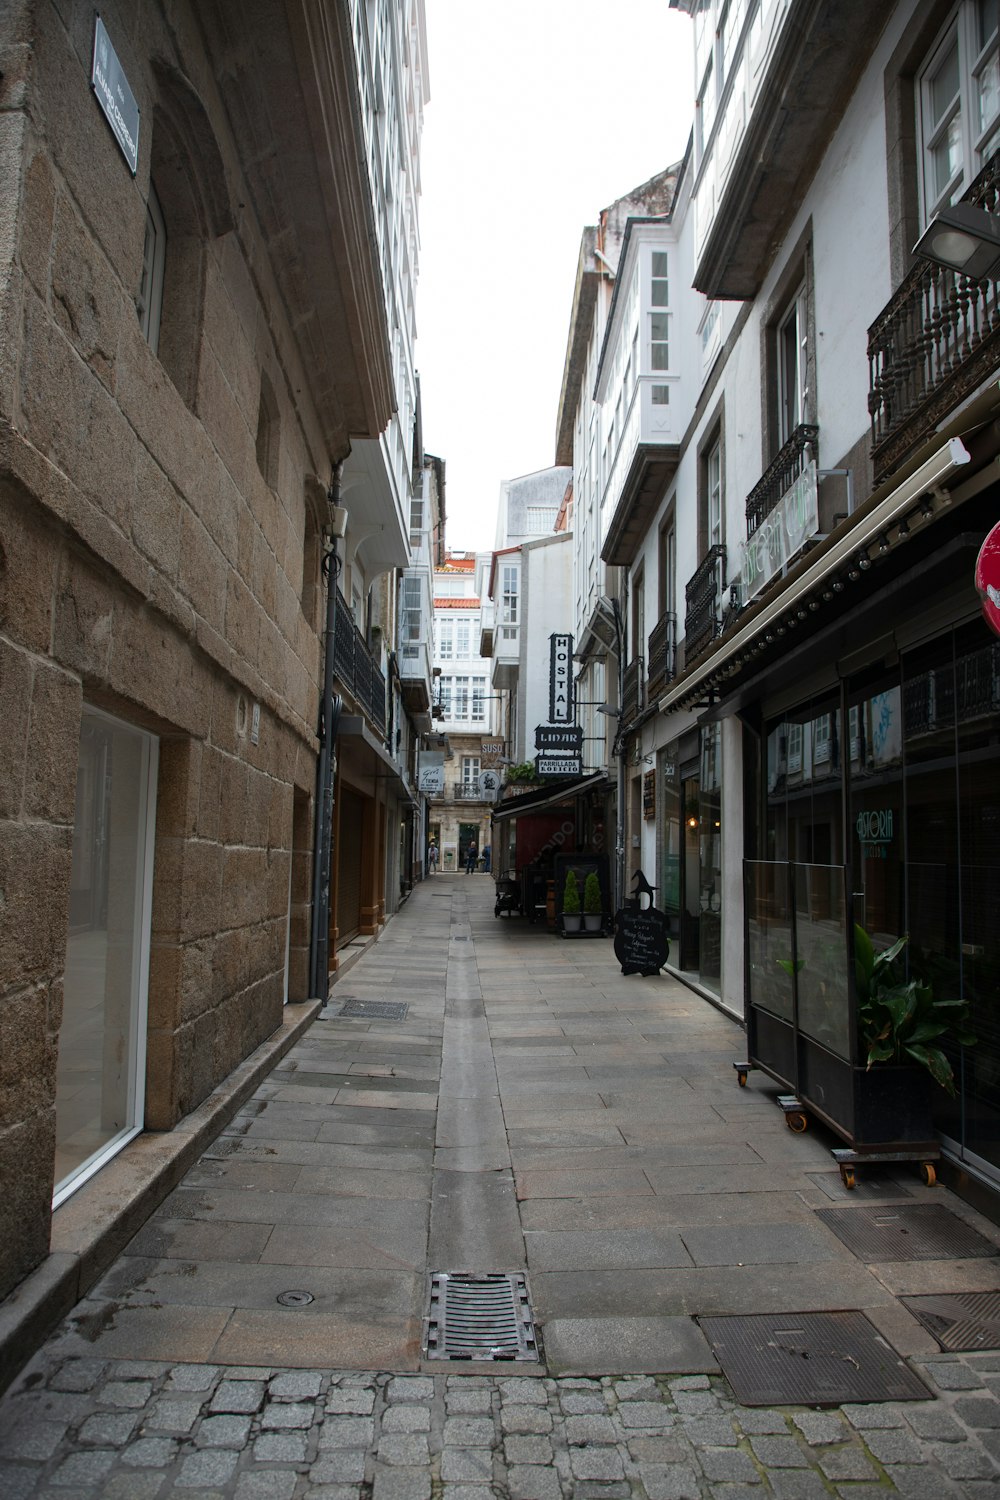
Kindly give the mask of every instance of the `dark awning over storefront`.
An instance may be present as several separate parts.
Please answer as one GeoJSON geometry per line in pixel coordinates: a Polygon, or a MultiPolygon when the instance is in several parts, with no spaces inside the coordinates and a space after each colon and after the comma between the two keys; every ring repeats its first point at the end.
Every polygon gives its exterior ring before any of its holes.
{"type": "Polygon", "coordinates": [[[492,812],[493,823],[517,817],[522,814],[539,812],[549,808],[571,803],[582,795],[606,786],[608,779],[607,771],[602,770],[589,775],[562,782],[558,787],[551,789],[544,787],[536,789],[506,800],[492,812]]]}

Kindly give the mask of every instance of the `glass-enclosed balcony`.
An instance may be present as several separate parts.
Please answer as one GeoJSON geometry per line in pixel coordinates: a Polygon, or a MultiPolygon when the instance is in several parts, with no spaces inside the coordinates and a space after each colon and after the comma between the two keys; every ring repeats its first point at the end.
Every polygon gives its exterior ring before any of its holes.
{"type": "Polygon", "coordinates": [[[633,560],[679,462],[681,433],[678,403],[681,388],[675,376],[643,376],[636,381],[611,462],[601,501],[601,557],[608,563],[628,566],[633,560]]]}

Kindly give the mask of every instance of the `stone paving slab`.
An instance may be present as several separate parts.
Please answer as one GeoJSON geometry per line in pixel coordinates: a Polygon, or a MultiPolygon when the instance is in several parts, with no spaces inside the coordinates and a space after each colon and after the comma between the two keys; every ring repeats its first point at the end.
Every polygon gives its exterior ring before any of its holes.
{"type": "MultiPolygon", "coordinates": [[[[766,1079],[738,1089],[730,1064],[745,1051],[735,1023],[668,976],[640,982],[620,978],[609,945],[557,943],[543,930],[492,920],[492,884],[439,877],[418,888],[382,938],[355,963],[339,996],[406,999],[405,1022],[318,1019],[213,1143],[0,1405],[0,1496],[101,1500],[209,1500],[535,1500],[737,1500],[746,1495],[882,1500],[888,1495],[970,1496],[995,1491],[1000,1471],[1000,1355],[945,1356],[899,1300],[902,1291],[957,1288],[989,1271],[988,1261],[865,1266],[819,1224],[815,1210],[839,1199],[827,1141],[788,1132],[766,1079]],[[935,1400],[829,1411],[740,1409],[696,1322],[702,1313],[829,1308],[862,1307],[889,1343],[929,1381],[935,1400]],[[526,1266],[545,1363],[517,1367],[424,1360],[421,1345],[428,1270],[508,1270],[526,1266]],[[279,1306],[276,1296],[290,1289],[314,1297],[306,1306],[279,1306]],[[415,976],[416,943],[434,958],[415,976]]],[[[901,1174],[864,1201],[955,1202],[901,1174]]]]}

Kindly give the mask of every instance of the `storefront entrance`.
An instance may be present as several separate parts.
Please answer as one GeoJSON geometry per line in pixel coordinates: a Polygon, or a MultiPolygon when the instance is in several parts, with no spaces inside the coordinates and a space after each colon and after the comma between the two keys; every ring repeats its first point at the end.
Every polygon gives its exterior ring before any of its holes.
{"type": "Polygon", "coordinates": [[[1000,645],[978,618],[902,654],[897,665],[845,680],[840,694],[809,701],[766,725],[765,849],[768,860],[847,867],[855,919],[882,949],[906,933],[909,970],[931,984],[940,999],[967,999],[977,1045],[960,1053],[949,1049],[959,1086],[954,1101],[938,1090],[936,1122],[957,1158],[1000,1183],[1000,771],[1000,645]]]}
{"type": "Polygon", "coordinates": [[[95,709],[83,709],[78,765],[63,1015],[59,1038],[56,1097],[55,1205],[60,1203],[143,1127],[147,995],[156,777],[158,743],[155,738],[95,709]]]}

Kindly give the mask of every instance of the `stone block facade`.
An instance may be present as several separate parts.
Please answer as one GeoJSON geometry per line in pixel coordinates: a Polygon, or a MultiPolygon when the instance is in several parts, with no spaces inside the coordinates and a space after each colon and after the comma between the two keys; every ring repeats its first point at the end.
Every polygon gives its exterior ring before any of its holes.
{"type": "MultiPolygon", "coordinates": [[[[5,726],[0,764],[0,1296],[46,1255],[54,1180],[64,979],[82,791],[78,779],[82,724],[90,711],[143,732],[158,751],[151,887],[143,951],[144,1128],[169,1130],[279,1025],[284,999],[306,997],[310,858],[320,662],[318,496],[347,443],[346,400],[330,370],[350,389],[355,429],[376,436],[391,412],[377,310],[361,335],[344,312],[351,298],[370,303],[378,268],[360,258],[317,292],[296,238],[318,211],[311,180],[281,177],[275,158],[250,160],[250,126],[218,83],[222,74],[292,66],[299,12],[286,24],[273,7],[251,6],[233,37],[231,6],[145,3],[102,6],[102,17],[140,109],[139,166],[134,178],[90,87],[95,8],[72,0],[14,0],[0,9],[0,708],[5,726]],[[137,318],[152,181],[168,221],[158,351],[137,318]]],[[[362,193],[363,161],[344,191],[362,193]]]]}

